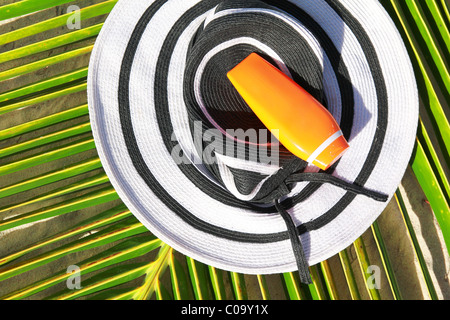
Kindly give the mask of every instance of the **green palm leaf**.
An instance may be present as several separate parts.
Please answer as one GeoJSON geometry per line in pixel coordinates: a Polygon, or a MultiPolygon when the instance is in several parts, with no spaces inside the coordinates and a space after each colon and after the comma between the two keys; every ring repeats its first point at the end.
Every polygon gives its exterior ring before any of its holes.
{"type": "Polygon", "coordinates": [[[442,262],[449,256],[446,249],[430,256],[427,252],[431,240],[450,249],[450,187],[449,180],[450,148],[450,128],[448,117],[450,94],[449,59],[450,32],[450,16],[446,1],[381,0],[402,35],[416,72],[422,105],[416,148],[408,171],[416,182],[413,192],[423,194],[425,211],[434,216],[439,225],[436,230],[442,237],[443,243],[428,237],[411,221],[417,217],[407,197],[411,184],[403,184],[393,200],[377,222],[351,246],[330,259],[309,268],[313,282],[310,286],[301,284],[295,272],[276,275],[246,275],[217,269],[180,254],[152,235],[130,212],[120,200],[101,167],[92,136],[86,99],[86,84],[89,56],[107,15],[118,1],[21,0],[0,6],[0,299],[175,299],[217,300],[278,299],[285,300],[392,299],[412,298],[431,299],[450,298],[449,284],[439,278],[431,264],[442,262]],[[71,30],[65,25],[74,15],[66,10],[71,4],[80,7],[81,29],[71,30]],[[381,282],[379,287],[372,286],[372,266],[379,266],[381,282]],[[405,280],[404,262],[416,266],[405,276],[418,281],[409,284],[405,280]],[[400,231],[406,235],[401,245],[393,240],[400,231]],[[400,250],[411,252],[406,258],[396,259],[400,250]],[[422,285],[423,291],[412,292],[411,287],[417,284],[422,285]],[[71,288],[70,283],[78,278],[80,287],[71,288]],[[385,222],[398,217],[397,224],[385,222]],[[79,272],[72,273],[71,265],[79,272]]]}

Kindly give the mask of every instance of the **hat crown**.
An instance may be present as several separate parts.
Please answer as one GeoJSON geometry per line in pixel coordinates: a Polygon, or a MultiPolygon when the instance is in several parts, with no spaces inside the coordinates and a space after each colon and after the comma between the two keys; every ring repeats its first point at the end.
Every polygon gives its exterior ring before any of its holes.
{"type": "Polygon", "coordinates": [[[299,159],[286,149],[271,133],[250,108],[227,78],[227,73],[251,53],[257,53],[289,76],[326,107],[327,105],[323,85],[323,66],[308,44],[295,29],[295,24],[300,24],[298,20],[285,11],[274,5],[277,1],[244,1],[229,0],[221,2],[207,14],[191,40],[187,54],[186,67],[184,74],[184,99],[189,117],[192,135],[197,147],[197,156],[202,159],[207,170],[235,196],[242,200],[250,200],[256,203],[269,203],[291,192],[283,182],[289,174],[302,171],[307,167],[307,163],[299,159]],[[261,18],[262,13],[270,17],[270,21],[261,18]],[[290,21],[284,25],[272,21],[290,21]],[[263,41],[251,40],[263,35],[263,41]],[[263,182],[268,180],[272,182],[262,187],[263,182]]]}

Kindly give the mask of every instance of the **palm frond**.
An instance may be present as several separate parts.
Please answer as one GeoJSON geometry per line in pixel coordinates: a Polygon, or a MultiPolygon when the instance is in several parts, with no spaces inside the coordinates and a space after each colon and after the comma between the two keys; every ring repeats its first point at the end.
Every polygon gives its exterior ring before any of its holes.
{"type": "Polygon", "coordinates": [[[447,1],[381,0],[401,33],[415,69],[421,100],[421,111],[415,151],[404,182],[379,220],[351,246],[330,259],[309,268],[313,282],[310,286],[301,284],[295,272],[276,275],[246,275],[217,269],[176,252],[149,232],[131,213],[120,200],[102,168],[91,132],[86,99],[86,85],[89,57],[96,37],[117,0],[44,0],[21,0],[0,6],[0,293],[0,299],[195,299],[199,300],[250,299],[332,300],[343,299],[435,299],[450,298],[449,282],[437,276],[438,271],[431,262],[445,264],[450,248],[450,185],[449,181],[450,149],[450,126],[448,118],[450,95],[449,57],[450,33],[450,17],[447,1]],[[412,177],[425,201],[422,209],[437,221],[439,236],[430,238],[412,222],[417,210],[408,201],[408,182],[412,177]],[[73,13],[66,11],[73,4],[80,8],[81,29],[71,30],[66,25],[73,13]],[[372,266],[379,266],[381,282],[379,287],[372,287],[372,266]],[[431,242],[447,248],[431,256],[427,251],[431,242]],[[405,277],[417,282],[423,291],[412,292],[405,277]],[[407,238],[402,243],[396,241],[401,233],[407,238]],[[70,285],[74,279],[80,280],[80,287],[70,285]],[[405,273],[404,264],[416,266],[405,273]],[[412,253],[406,256],[397,257],[399,251],[412,253]],[[387,223],[388,219],[397,219],[394,225],[387,223]]]}

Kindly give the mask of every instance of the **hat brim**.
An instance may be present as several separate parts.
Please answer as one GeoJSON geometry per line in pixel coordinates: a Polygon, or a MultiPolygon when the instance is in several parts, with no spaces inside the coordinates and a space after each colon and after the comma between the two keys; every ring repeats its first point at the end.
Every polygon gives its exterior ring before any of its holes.
{"type": "MultiPolygon", "coordinates": [[[[295,270],[297,266],[283,220],[276,212],[262,214],[238,200],[209,176],[202,166],[179,166],[172,157],[171,148],[177,144],[188,150],[192,145],[183,93],[183,79],[189,44],[196,31],[213,12],[219,1],[182,1],[141,0],[137,1],[119,1],[104,25],[92,52],[88,80],[88,99],[92,128],[98,152],[104,168],[114,188],[132,213],[154,234],[175,249],[195,259],[222,269],[253,274],[277,273],[295,270]]],[[[351,125],[348,131],[349,148],[332,174],[392,197],[407,167],[415,141],[418,115],[418,100],[414,74],[403,42],[390,18],[377,1],[297,1],[289,1],[311,19],[299,23],[306,30],[301,34],[317,53],[324,69],[324,86],[333,114],[341,122],[344,110],[350,109],[351,125]],[[342,81],[350,82],[351,92],[342,92],[342,81]],[[352,101],[352,105],[343,104],[345,96],[352,101]],[[320,27],[320,31],[310,29],[312,25],[320,27]],[[331,41],[324,47],[324,40],[331,41]]],[[[301,239],[308,262],[313,265],[334,255],[347,247],[371,225],[387,205],[362,196],[358,196],[330,185],[321,185],[305,198],[287,209],[302,232],[301,239]]],[[[298,183],[289,196],[294,199],[308,188],[309,183],[298,183]]],[[[244,39],[252,45],[261,41],[244,39]]]]}

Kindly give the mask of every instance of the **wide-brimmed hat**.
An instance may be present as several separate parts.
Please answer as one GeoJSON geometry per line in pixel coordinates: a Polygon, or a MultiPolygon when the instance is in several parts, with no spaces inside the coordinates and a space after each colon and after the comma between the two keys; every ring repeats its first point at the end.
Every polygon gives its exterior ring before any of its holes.
{"type": "Polygon", "coordinates": [[[399,33],[382,6],[375,0],[220,1],[216,0],[121,0],[116,5],[102,28],[91,57],[88,81],[89,110],[96,146],[104,168],[119,196],[135,216],[154,234],[175,249],[199,261],[222,269],[250,274],[278,273],[297,270],[302,256],[306,265],[313,265],[334,255],[347,247],[367,230],[384,209],[402,179],[413,150],[418,119],[418,98],[413,69],[399,33]],[[325,172],[295,157],[264,131],[264,127],[226,77],[226,73],[253,52],[258,53],[307,90],[333,114],[350,146],[341,159],[325,172]]]}

